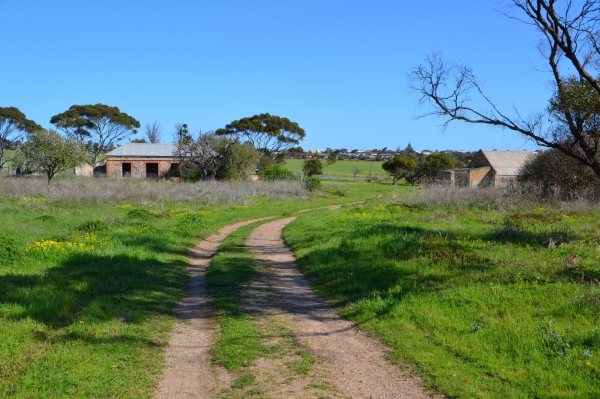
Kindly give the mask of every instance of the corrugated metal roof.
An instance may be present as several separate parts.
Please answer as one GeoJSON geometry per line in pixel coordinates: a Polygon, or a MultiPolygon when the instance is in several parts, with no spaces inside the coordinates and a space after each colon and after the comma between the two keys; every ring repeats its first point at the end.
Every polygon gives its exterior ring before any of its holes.
{"type": "Polygon", "coordinates": [[[529,151],[485,151],[481,150],[482,153],[488,161],[490,165],[496,172],[496,176],[514,176],[518,175],[518,171],[529,158],[534,154],[529,151]]]}
{"type": "Polygon", "coordinates": [[[140,143],[127,143],[106,154],[107,157],[112,156],[129,156],[152,157],[172,157],[176,148],[176,144],[162,144],[140,143]]]}

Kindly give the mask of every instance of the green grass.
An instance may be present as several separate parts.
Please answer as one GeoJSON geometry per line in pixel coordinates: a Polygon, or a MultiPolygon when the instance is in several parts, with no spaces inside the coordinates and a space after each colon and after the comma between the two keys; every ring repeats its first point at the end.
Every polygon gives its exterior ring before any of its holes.
{"type": "Polygon", "coordinates": [[[188,276],[185,270],[188,247],[227,224],[258,217],[288,213],[301,209],[369,198],[380,193],[389,197],[397,189],[385,185],[348,184],[340,186],[349,195],[342,197],[326,193],[314,197],[309,201],[274,201],[264,197],[256,197],[252,206],[210,206],[201,202],[184,203],[139,201],[137,205],[88,202],[55,201],[42,197],[0,198],[0,215],[3,229],[0,233],[0,397],[30,398],[35,397],[109,397],[130,398],[153,397],[156,380],[164,365],[163,352],[170,331],[176,320],[173,310],[178,300],[184,295],[188,276]]]}
{"type": "Polygon", "coordinates": [[[360,327],[376,335],[393,348],[390,359],[401,364],[411,364],[425,376],[428,385],[454,398],[513,398],[600,397],[600,273],[598,249],[600,230],[597,213],[574,212],[566,214],[554,209],[535,208],[506,213],[458,207],[358,206],[332,212],[320,212],[302,215],[284,230],[284,238],[296,253],[300,267],[319,294],[334,301],[343,315],[357,322],[360,327]]]}
{"type": "MultiPolygon", "coordinates": [[[[335,163],[323,168],[323,174],[326,176],[342,177],[352,181],[354,176],[352,169],[356,168],[362,171],[357,174],[357,180],[362,180],[371,169],[372,175],[378,174],[379,181],[380,180],[384,179],[386,175],[381,166],[383,161],[350,160],[349,160],[340,160],[335,163]]],[[[304,160],[294,159],[287,159],[284,167],[295,173],[302,173],[302,168],[304,160]]]]}

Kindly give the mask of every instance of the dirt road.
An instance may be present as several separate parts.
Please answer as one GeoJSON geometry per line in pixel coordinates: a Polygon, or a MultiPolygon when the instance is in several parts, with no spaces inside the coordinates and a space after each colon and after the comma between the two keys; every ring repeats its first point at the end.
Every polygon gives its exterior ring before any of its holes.
{"type": "MultiPolygon", "coordinates": [[[[265,223],[253,231],[247,241],[247,248],[256,255],[261,277],[250,285],[242,295],[241,305],[263,331],[278,332],[269,335],[273,341],[286,341],[288,355],[259,360],[250,370],[255,379],[255,391],[263,398],[426,398],[432,397],[422,387],[420,379],[403,371],[385,359],[386,349],[375,340],[358,331],[351,322],[340,318],[328,303],[315,297],[308,283],[296,268],[294,256],[281,240],[281,230],[295,218],[288,218],[265,223]],[[291,372],[297,364],[310,364],[301,372],[291,372]]],[[[223,370],[210,365],[209,351],[215,337],[214,324],[211,320],[203,273],[211,256],[228,233],[252,221],[225,227],[220,236],[210,237],[193,249],[192,266],[193,271],[189,297],[179,306],[180,320],[166,352],[167,365],[164,379],[160,382],[157,394],[158,398],[219,398],[228,392],[239,397],[240,392],[231,390],[231,382],[236,378],[223,370]]]]}

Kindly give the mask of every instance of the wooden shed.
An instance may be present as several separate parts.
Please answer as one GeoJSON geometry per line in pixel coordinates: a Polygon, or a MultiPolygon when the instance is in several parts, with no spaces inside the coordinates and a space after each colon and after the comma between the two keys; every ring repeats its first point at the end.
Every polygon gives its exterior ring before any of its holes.
{"type": "Polygon", "coordinates": [[[179,171],[179,159],[173,155],[177,146],[173,144],[127,143],[108,153],[105,160],[106,170],[106,178],[113,178],[128,177],[137,178],[157,178],[168,173],[175,177],[179,171]]]}
{"type": "Polygon", "coordinates": [[[449,170],[445,170],[438,172],[438,180],[442,183],[450,184],[455,187],[505,187],[514,184],[518,175],[518,171],[533,154],[531,151],[487,151],[479,150],[466,168],[449,170]]]}

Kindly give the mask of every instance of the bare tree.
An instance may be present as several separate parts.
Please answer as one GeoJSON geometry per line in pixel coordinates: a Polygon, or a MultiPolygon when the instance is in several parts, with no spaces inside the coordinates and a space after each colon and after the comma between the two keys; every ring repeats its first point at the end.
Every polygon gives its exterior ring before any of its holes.
{"type": "Polygon", "coordinates": [[[362,170],[356,167],[353,167],[351,170],[351,171],[353,175],[354,181],[356,180],[356,176],[362,172],[362,170]]]}
{"type": "Polygon", "coordinates": [[[150,143],[158,143],[161,141],[162,137],[162,128],[159,122],[158,121],[154,121],[145,125],[145,133],[146,137],[150,143]]]}
{"type": "Polygon", "coordinates": [[[581,1],[576,9],[573,0],[511,0],[520,16],[504,14],[509,17],[533,26],[541,33],[543,38],[538,48],[546,61],[553,78],[554,94],[547,109],[524,118],[515,108],[512,116],[499,110],[485,94],[472,69],[463,65],[446,63],[441,55],[434,53],[425,58],[425,62],[414,69],[409,76],[411,89],[419,95],[419,104],[429,104],[431,111],[422,116],[434,115],[444,119],[444,128],[452,121],[458,120],[470,123],[498,126],[520,133],[540,145],[556,149],[593,169],[596,175],[600,176],[600,83],[594,76],[599,75],[600,36],[597,25],[600,21],[600,2],[592,0],[581,1]],[[473,105],[472,95],[477,96],[486,105],[480,107],[473,105]],[[574,76],[561,75],[568,65],[576,71],[574,76]]]}
{"type": "Polygon", "coordinates": [[[199,130],[195,136],[187,132],[187,125],[180,123],[178,133],[179,137],[174,154],[174,156],[180,159],[180,170],[182,175],[190,180],[213,180],[217,178],[221,172],[229,166],[228,162],[232,155],[238,141],[217,136],[211,131],[203,133],[199,130]]]}

